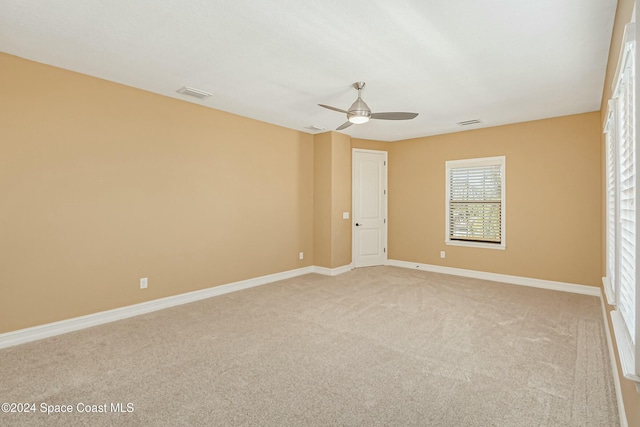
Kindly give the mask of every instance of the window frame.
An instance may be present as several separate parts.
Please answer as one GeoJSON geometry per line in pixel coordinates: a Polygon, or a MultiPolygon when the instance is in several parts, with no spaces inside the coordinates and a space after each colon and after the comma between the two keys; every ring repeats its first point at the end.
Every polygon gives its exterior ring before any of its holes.
{"type": "Polygon", "coordinates": [[[605,169],[605,197],[608,203],[611,197],[615,202],[615,218],[611,218],[609,206],[607,206],[606,227],[605,237],[608,251],[615,244],[615,265],[612,266],[607,252],[606,261],[606,276],[602,279],[608,303],[615,308],[610,314],[621,366],[624,377],[636,383],[636,387],[640,389],[640,299],[638,284],[640,277],[640,270],[637,260],[637,254],[640,247],[640,210],[637,205],[638,194],[640,194],[640,168],[638,168],[636,123],[638,111],[636,101],[639,90],[635,77],[635,69],[637,58],[635,51],[635,22],[626,25],[617,69],[612,84],[613,94],[609,104],[604,132],[608,138],[613,133],[615,144],[615,184],[614,195],[610,193],[609,185],[610,161],[609,146],[607,146],[607,161],[605,169]],[[631,157],[635,175],[633,180],[626,182],[633,182],[634,192],[632,202],[634,213],[630,216],[621,214],[622,198],[621,192],[623,167],[622,158],[625,148],[636,150],[631,157]],[[634,221],[634,235],[631,242],[634,252],[630,257],[628,253],[626,259],[632,259],[633,273],[624,275],[621,270],[623,253],[622,218],[628,222],[630,218],[634,221]],[[622,306],[624,285],[629,283],[629,278],[632,282],[633,298],[628,304],[628,297],[624,298],[626,304],[622,306]],[[625,113],[620,104],[631,94],[633,102],[626,106],[634,111],[624,117],[625,113]],[[633,319],[629,320],[621,309],[630,306],[634,308],[633,319]],[[625,138],[625,131],[631,130],[633,137],[630,141],[625,138]],[[615,236],[610,236],[610,226],[615,227],[615,236]],[[625,117],[632,122],[622,124],[625,117]],[[622,275],[626,276],[626,282],[622,282],[622,275]],[[630,327],[634,329],[632,337],[630,327]],[[631,88],[624,85],[631,84],[631,88]]]}
{"type": "Polygon", "coordinates": [[[445,161],[445,244],[455,246],[505,250],[506,246],[506,156],[488,157],[445,161]],[[450,232],[450,185],[451,171],[455,169],[480,167],[485,166],[494,166],[496,165],[500,166],[501,178],[501,227],[500,242],[486,242],[458,240],[451,239],[450,232]]]}

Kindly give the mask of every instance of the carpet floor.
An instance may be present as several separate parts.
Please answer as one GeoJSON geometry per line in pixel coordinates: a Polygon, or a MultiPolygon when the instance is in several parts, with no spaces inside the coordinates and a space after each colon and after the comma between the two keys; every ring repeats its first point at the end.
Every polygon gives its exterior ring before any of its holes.
{"type": "Polygon", "coordinates": [[[616,402],[599,298],[392,267],[374,267],[355,270],[335,277],[310,274],[10,348],[0,350],[0,402],[28,403],[32,413],[0,413],[0,426],[69,425],[332,426],[619,426],[616,402]]]}

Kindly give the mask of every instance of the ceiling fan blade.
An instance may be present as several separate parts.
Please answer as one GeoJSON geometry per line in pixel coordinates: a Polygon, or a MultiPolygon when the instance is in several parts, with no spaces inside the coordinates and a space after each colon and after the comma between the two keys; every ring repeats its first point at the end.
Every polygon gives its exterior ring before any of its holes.
{"type": "Polygon", "coordinates": [[[342,130],[352,125],[352,123],[348,121],[346,122],[337,128],[336,130],[342,130]]]}
{"type": "Polygon", "coordinates": [[[394,120],[409,120],[414,118],[418,116],[418,113],[402,112],[384,112],[380,113],[372,113],[370,119],[394,120]]]}
{"type": "Polygon", "coordinates": [[[339,112],[346,114],[347,114],[347,111],[334,107],[322,104],[317,104],[320,106],[324,108],[339,112]]]}

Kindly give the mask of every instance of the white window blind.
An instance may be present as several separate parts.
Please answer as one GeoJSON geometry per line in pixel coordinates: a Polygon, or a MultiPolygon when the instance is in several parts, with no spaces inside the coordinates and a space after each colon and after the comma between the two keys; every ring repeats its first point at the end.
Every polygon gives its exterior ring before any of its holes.
{"type": "Polygon", "coordinates": [[[633,52],[629,52],[625,62],[625,67],[616,92],[618,107],[618,140],[619,186],[618,192],[619,202],[619,242],[620,253],[618,258],[619,284],[619,292],[618,309],[626,324],[632,343],[635,342],[635,320],[636,264],[636,162],[635,143],[635,83],[633,52]]]}
{"type": "Polygon", "coordinates": [[[504,211],[504,157],[476,159],[447,162],[447,243],[463,242],[501,245],[504,241],[503,237],[504,223],[503,215],[504,211]]]}
{"type": "Polygon", "coordinates": [[[617,127],[615,123],[617,119],[616,108],[616,103],[610,100],[605,129],[606,159],[606,275],[603,281],[605,293],[608,303],[611,305],[617,304],[618,297],[617,288],[617,269],[616,265],[617,255],[618,230],[617,221],[618,216],[617,209],[617,180],[618,166],[617,168],[616,131],[617,127]]]}

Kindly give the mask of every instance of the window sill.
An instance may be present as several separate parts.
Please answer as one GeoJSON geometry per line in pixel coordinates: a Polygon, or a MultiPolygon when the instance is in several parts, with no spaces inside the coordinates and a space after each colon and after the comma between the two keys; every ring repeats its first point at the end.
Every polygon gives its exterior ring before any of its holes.
{"type": "Polygon", "coordinates": [[[636,388],[640,393],[640,376],[636,373],[634,353],[631,341],[628,335],[625,323],[619,311],[611,311],[611,318],[620,360],[622,371],[625,378],[636,383],[636,388]]]}
{"type": "Polygon", "coordinates": [[[616,304],[613,291],[609,278],[605,276],[606,277],[602,277],[602,281],[607,304],[612,306],[616,304]]]}
{"type": "Polygon", "coordinates": [[[505,250],[506,246],[503,244],[497,244],[485,243],[475,242],[453,241],[445,241],[445,245],[458,246],[466,247],[481,248],[490,249],[505,250]]]}

